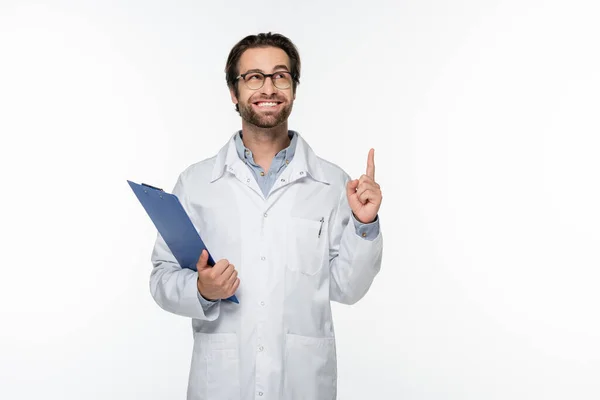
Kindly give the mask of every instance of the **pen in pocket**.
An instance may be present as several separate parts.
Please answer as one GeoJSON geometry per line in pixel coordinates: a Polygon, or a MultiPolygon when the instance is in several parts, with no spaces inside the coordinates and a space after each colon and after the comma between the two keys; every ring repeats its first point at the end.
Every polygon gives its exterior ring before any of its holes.
{"type": "Polygon", "coordinates": [[[320,228],[318,234],[318,238],[320,238],[321,234],[324,221],[324,217],[323,216],[320,220],[321,223],[320,228]]]}

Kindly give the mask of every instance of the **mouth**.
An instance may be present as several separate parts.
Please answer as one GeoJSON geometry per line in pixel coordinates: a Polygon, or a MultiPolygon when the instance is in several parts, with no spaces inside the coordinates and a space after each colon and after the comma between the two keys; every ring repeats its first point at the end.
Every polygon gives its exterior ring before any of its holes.
{"type": "Polygon", "coordinates": [[[283,103],[279,101],[259,101],[253,103],[253,107],[254,107],[261,110],[276,110],[283,103]]]}

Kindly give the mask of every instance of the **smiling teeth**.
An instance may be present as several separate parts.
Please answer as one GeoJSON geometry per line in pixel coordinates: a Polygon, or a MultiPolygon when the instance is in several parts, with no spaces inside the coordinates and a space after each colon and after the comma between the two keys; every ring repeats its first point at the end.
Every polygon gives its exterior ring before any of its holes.
{"type": "Polygon", "coordinates": [[[278,104],[274,102],[262,102],[264,103],[259,103],[258,106],[261,107],[271,106],[275,106],[278,104]]]}

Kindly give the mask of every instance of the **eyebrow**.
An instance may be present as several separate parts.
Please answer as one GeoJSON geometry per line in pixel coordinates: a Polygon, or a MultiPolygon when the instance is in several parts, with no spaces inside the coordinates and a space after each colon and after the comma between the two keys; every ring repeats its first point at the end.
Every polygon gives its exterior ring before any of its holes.
{"type": "MultiPolygon", "coordinates": [[[[285,65],[277,65],[271,70],[274,72],[280,70],[285,70],[289,72],[289,70],[287,66],[285,65]]],[[[260,69],[249,69],[251,70],[247,70],[246,73],[261,72],[265,73],[264,72],[264,71],[260,69]]]]}

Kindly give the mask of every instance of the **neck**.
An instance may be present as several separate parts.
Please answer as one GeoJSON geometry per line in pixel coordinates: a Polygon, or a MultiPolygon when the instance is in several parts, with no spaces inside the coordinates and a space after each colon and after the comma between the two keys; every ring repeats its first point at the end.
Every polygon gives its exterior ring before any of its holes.
{"type": "Polygon", "coordinates": [[[267,164],[268,166],[278,152],[289,146],[290,142],[288,134],[288,128],[287,121],[273,128],[262,128],[246,123],[246,121],[242,121],[242,125],[243,143],[252,153],[255,161],[260,165],[267,164]]]}

